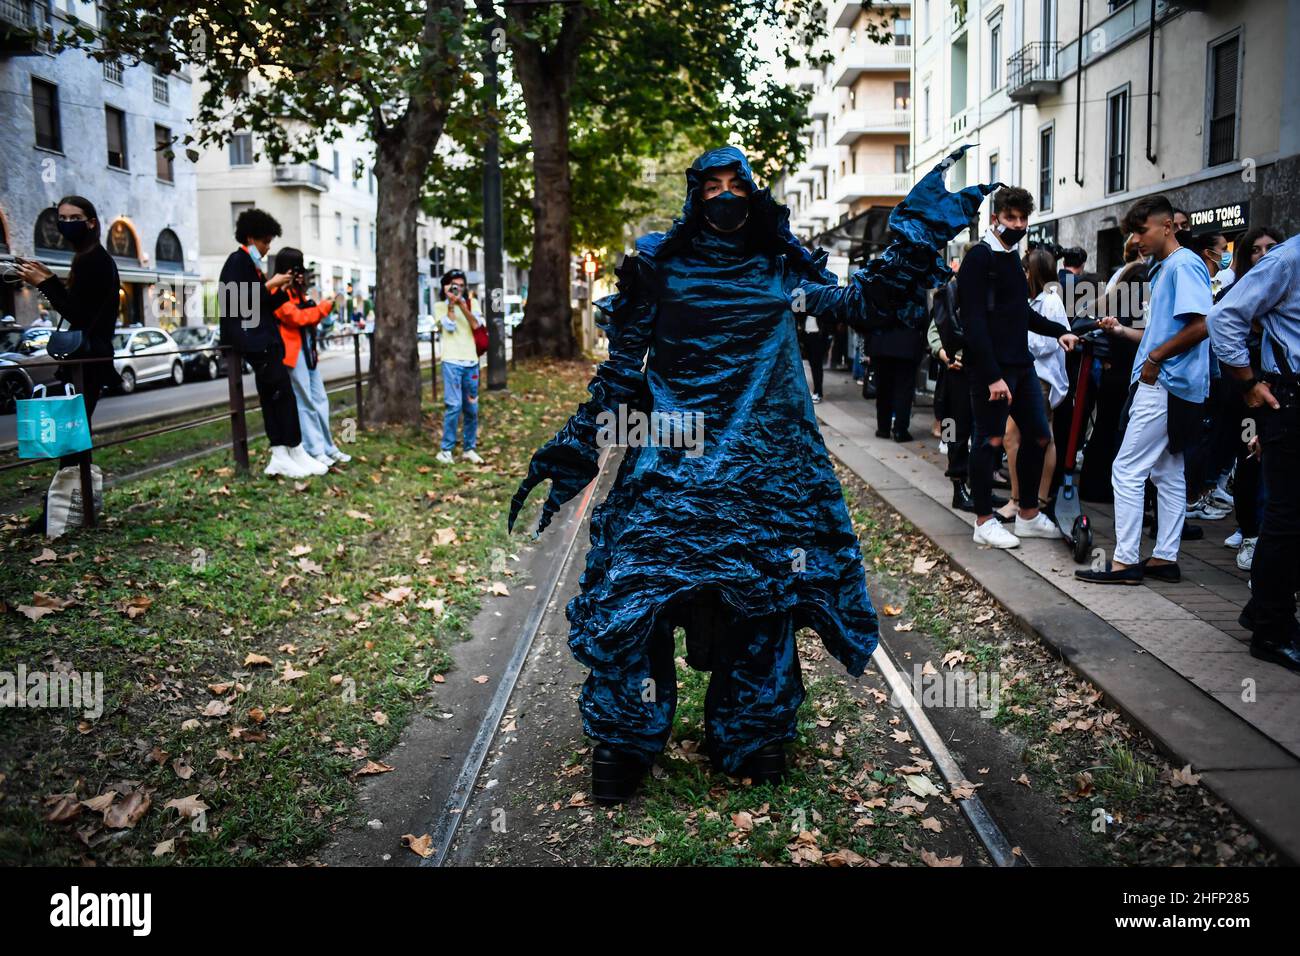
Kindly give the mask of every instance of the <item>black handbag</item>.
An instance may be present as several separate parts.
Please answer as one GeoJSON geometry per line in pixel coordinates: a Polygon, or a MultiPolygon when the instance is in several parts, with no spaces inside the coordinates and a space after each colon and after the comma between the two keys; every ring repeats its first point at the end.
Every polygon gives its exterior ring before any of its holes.
{"type": "Polygon", "coordinates": [[[64,331],[59,330],[63,323],[64,319],[61,315],[57,327],[51,334],[46,347],[47,354],[57,360],[68,360],[89,357],[89,341],[82,331],[71,329],[64,331]]]}

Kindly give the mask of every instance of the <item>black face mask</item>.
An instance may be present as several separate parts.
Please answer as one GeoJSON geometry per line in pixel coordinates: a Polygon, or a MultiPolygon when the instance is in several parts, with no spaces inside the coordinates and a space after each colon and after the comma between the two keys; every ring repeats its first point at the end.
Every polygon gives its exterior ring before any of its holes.
{"type": "Polygon", "coordinates": [[[999,223],[994,227],[994,231],[1008,247],[1015,247],[1027,234],[1027,229],[1015,229],[1009,228],[999,223]]]}
{"type": "Polygon", "coordinates": [[[77,245],[83,242],[90,232],[88,221],[82,220],[73,221],[58,221],[57,227],[61,235],[71,244],[77,245]]]}
{"type": "Polygon", "coordinates": [[[705,218],[720,231],[727,232],[733,231],[746,221],[749,210],[748,199],[730,192],[723,192],[703,202],[703,210],[705,218]]]}

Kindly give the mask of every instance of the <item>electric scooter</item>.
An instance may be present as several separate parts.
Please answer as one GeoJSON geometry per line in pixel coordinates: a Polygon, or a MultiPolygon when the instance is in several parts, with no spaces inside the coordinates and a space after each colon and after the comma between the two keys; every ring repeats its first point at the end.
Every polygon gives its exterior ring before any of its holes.
{"type": "Polygon", "coordinates": [[[1090,558],[1093,546],[1093,534],[1088,516],[1083,513],[1078,492],[1080,475],[1077,462],[1078,452],[1083,436],[1094,345],[1105,333],[1099,328],[1079,336],[1083,353],[1079,368],[1078,378],[1069,434],[1065,451],[1067,465],[1051,516],[1077,563],[1084,563],[1090,558]]]}

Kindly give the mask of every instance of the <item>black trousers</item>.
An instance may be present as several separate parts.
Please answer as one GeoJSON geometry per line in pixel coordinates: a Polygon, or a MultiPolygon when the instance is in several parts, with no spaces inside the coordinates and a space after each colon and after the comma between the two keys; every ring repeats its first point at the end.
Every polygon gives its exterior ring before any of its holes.
{"type": "Polygon", "coordinates": [[[942,366],[935,397],[936,414],[941,423],[941,436],[947,444],[948,465],[945,475],[950,478],[964,480],[968,477],[970,454],[970,440],[972,429],[972,405],[968,373],[964,367],[956,371],[942,366]]]}
{"type": "Polygon", "coordinates": [[[813,331],[805,334],[805,346],[806,356],[810,364],[812,380],[812,390],[814,394],[821,395],[823,391],[824,367],[828,347],[826,334],[820,331],[813,331]]]}
{"type": "Polygon", "coordinates": [[[1262,473],[1266,496],[1251,572],[1252,603],[1256,639],[1265,644],[1285,644],[1291,641],[1297,631],[1295,594],[1300,582],[1300,499],[1294,492],[1300,479],[1300,392],[1279,388],[1275,393],[1282,405],[1279,410],[1263,409],[1259,411],[1262,473]]]}
{"type": "Polygon", "coordinates": [[[972,383],[971,392],[973,419],[973,448],[970,464],[970,487],[977,517],[992,514],[992,475],[1002,457],[1003,446],[991,444],[991,439],[1004,437],[1008,416],[1016,422],[1022,437],[1015,461],[1021,493],[1032,496],[1035,504],[1046,450],[1038,441],[1050,437],[1041,387],[1034,366],[1003,366],[1003,378],[1011,393],[1011,401],[990,402],[988,395],[988,386],[972,383]]]}
{"type": "Polygon", "coordinates": [[[871,360],[872,367],[876,370],[876,398],[878,430],[891,431],[896,435],[909,431],[916,375],[919,359],[896,358],[883,356],[873,356],[871,360]]]}
{"type": "Polygon", "coordinates": [[[283,364],[283,347],[255,353],[247,353],[245,357],[254,370],[255,382],[262,410],[265,429],[270,445],[294,447],[302,443],[297,405],[291,382],[289,369],[283,364]]]}

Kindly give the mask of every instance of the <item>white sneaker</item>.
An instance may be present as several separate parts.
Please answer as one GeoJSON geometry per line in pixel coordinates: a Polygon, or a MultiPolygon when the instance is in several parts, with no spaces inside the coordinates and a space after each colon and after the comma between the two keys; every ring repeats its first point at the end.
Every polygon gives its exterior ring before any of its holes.
{"type": "Polygon", "coordinates": [[[346,463],[352,461],[352,456],[345,453],[340,450],[336,450],[329,455],[335,463],[346,463]]]}
{"type": "Polygon", "coordinates": [[[1209,500],[1215,504],[1222,508],[1231,509],[1235,507],[1234,497],[1221,486],[1216,485],[1209,493],[1209,500]]]}
{"type": "Polygon", "coordinates": [[[1229,510],[1216,504],[1208,493],[1201,496],[1194,504],[1187,506],[1186,517],[1203,520],[1220,520],[1229,514],[1229,510]]]}
{"type": "Polygon", "coordinates": [[[484,460],[474,449],[469,449],[464,452],[462,457],[466,460],[477,465],[479,464],[483,464],[484,460]]]}
{"type": "Polygon", "coordinates": [[[1224,540],[1224,546],[1235,550],[1241,547],[1243,541],[1243,537],[1240,527],[1224,540]]]}
{"type": "Polygon", "coordinates": [[[815,404],[820,404],[823,400],[823,396],[819,393],[812,393],[812,402],[815,404]]]}
{"type": "Polygon", "coordinates": [[[1019,547],[1020,539],[1005,529],[997,518],[993,517],[982,524],[976,524],[973,535],[973,540],[978,544],[1003,549],[1009,549],[1019,547]]]}
{"type": "Polygon", "coordinates": [[[288,449],[288,455],[306,475],[325,475],[328,471],[328,467],[306,453],[301,444],[288,449]]]}
{"type": "Polygon", "coordinates": [[[1239,569],[1246,571],[1251,570],[1253,562],[1253,556],[1258,538],[1254,537],[1251,538],[1244,538],[1236,558],[1236,563],[1239,569]]]}
{"type": "Polygon", "coordinates": [[[940,455],[946,455],[948,452],[948,442],[940,440],[938,447],[938,451],[940,455]]]}
{"type": "Polygon", "coordinates": [[[1040,512],[1031,519],[1023,519],[1017,514],[1014,524],[1014,532],[1017,537],[1054,538],[1060,537],[1060,530],[1044,513],[1040,512]]]}
{"type": "Polygon", "coordinates": [[[307,473],[296,463],[285,446],[272,446],[270,461],[263,473],[269,476],[281,475],[285,477],[298,479],[307,477],[307,473]]]}
{"type": "Polygon", "coordinates": [[[310,456],[315,460],[325,466],[327,470],[334,465],[335,461],[332,457],[325,453],[322,453],[318,455],[310,456]]]}
{"type": "Polygon", "coordinates": [[[452,454],[449,450],[442,450],[435,456],[435,460],[443,464],[453,464],[454,460],[452,454]]]}

